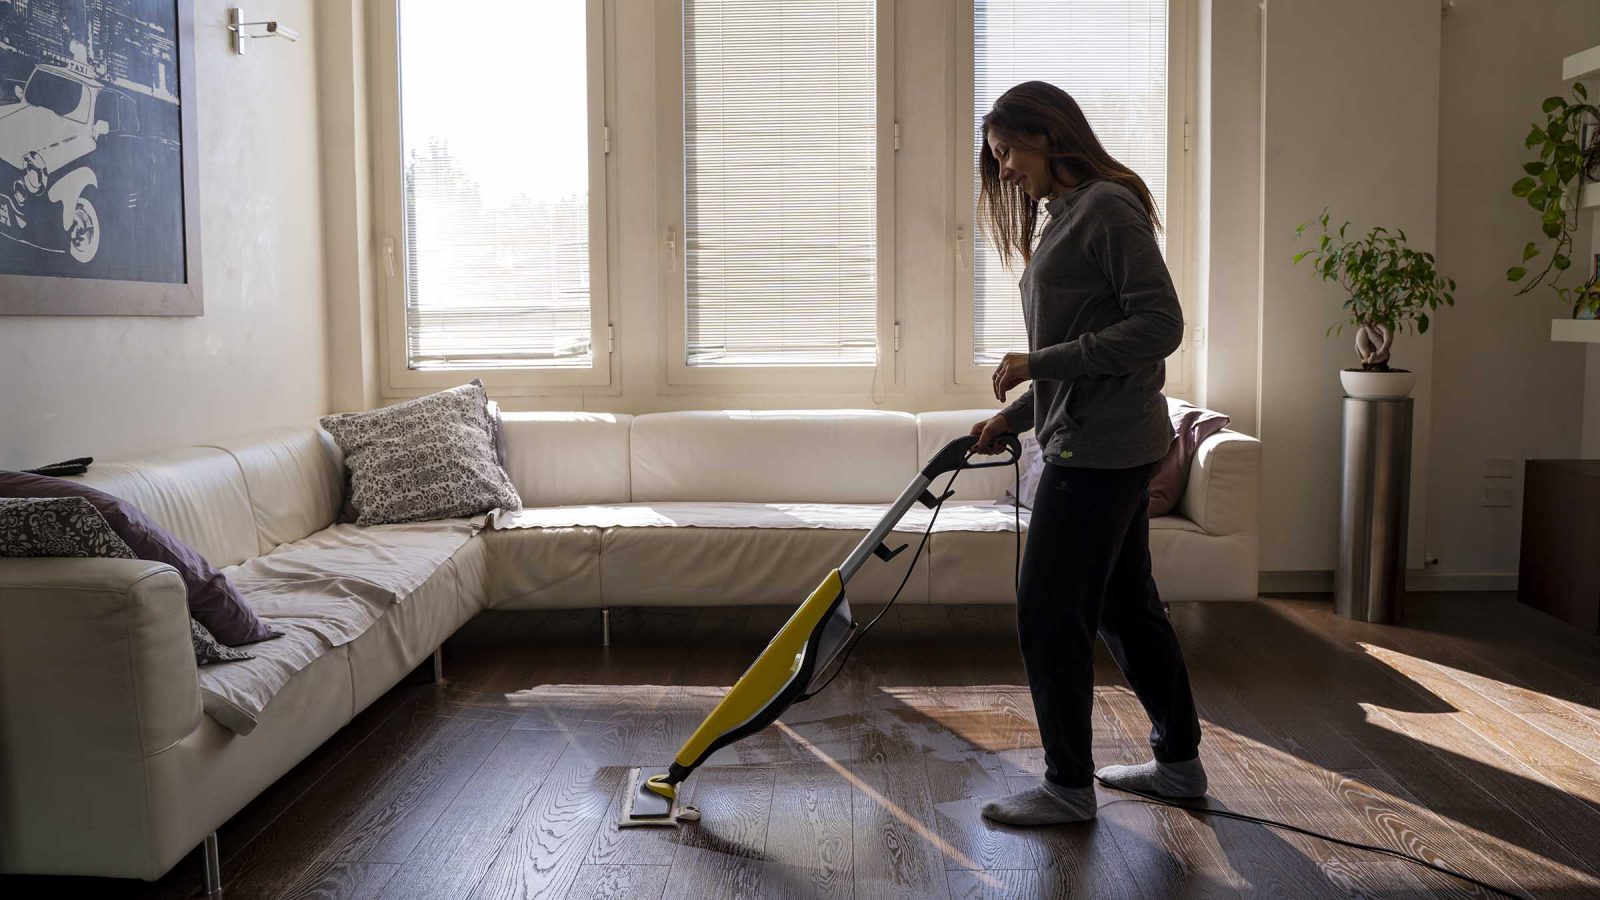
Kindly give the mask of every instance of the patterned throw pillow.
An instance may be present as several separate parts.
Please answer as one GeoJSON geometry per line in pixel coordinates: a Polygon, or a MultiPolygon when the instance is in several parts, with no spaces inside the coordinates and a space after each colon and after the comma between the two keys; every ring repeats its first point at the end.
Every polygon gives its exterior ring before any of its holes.
{"type": "MultiPolygon", "coordinates": [[[[50,498],[0,498],[0,556],[14,557],[137,558],[130,546],[115,532],[97,508],[85,497],[54,497],[50,498]]],[[[197,665],[203,666],[219,662],[254,659],[252,654],[220,644],[206,627],[191,616],[191,637],[197,665]]]]}
{"type": "Polygon", "coordinates": [[[320,421],[342,450],[351,475],[351,498],[358,515],[356,523],[361,526],[475,515],[494,509],[520,510],[521,499],[497,459],[486,390],[478,378],[465,385],[370,412],[327,416],[320,421]]]}
{"type": "Polygon", "coordinates": [[[253,659],[253,654],[221,644],[215,638],[199,621],[191,618],[191,637],[197,665],[202,666],[210,665],[215,663],[253,659]]]}
{"type": "Polygon", "coordinates": [[[83,497],[55,498],[0,498],[0,557],[92,557],[135,558],[135,554],[126,542],[113,530],[93,504],[83,497]]]}

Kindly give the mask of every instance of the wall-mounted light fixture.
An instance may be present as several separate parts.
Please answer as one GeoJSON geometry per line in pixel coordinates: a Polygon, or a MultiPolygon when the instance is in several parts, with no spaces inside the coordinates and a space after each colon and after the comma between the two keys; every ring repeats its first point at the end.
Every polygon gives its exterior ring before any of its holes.
{"type": "Polygon", "coordinates": [[[297,31],[281,24],[275,20],[250,22],[244,21],[245,16],[241,7],[233,7],[230,13],[230,23],[228,28],[232,35],[233,48],[237,54],[245,54],[245,40],[255,38],[283,37],[292,41],[297,40],[299,35],[297,31]]]}

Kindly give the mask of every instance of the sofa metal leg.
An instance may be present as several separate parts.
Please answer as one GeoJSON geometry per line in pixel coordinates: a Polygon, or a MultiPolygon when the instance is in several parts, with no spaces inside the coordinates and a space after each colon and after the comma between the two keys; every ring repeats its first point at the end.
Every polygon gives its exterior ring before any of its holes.
{"type": "Polygon", "coordinates": [[[435,650],[431,656],[425,660],[403,679],[403,683],[412,684],[432,684],[443,681],[442,658],[442,647],[435,650]]]}
{"type": "Polygon", "coordinates": [[[206,898],[222,897],[222,883],[220,871],[220,863],[218,839],[218,834],[214,830],[206,836],[203,845],[204,875],[206,898]]]}
{"type": "Polygon", "coordinates": [[[609,608],[602,608],[602,628],[603,646],[608,648],[611,644],[610,631],[609,608]]]}

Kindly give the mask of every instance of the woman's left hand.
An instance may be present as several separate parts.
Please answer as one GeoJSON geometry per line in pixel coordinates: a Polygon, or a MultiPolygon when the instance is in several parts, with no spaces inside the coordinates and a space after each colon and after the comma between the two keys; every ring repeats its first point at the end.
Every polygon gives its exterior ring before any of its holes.
{"type": "Polygon", "coordinates": [[[1029,369],[1028,357],[1027,353],[1007,353],[996,367],[993,377],[993,386],[997,400],[1004,401],[1006,392],[1015,386],[1029,380],[1031,376],[1029,369]]]}

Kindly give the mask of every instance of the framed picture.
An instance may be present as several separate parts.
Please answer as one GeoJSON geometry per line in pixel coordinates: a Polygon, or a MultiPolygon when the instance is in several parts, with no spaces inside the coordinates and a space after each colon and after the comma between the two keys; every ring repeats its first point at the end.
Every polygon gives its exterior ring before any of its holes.
{"type": "Polygon", "coordinates": [[[51,315],[182,316],[203,314],[193,52],[193,0],[0,0],[0,315],[51,315]]]}

